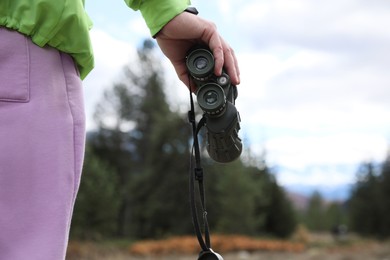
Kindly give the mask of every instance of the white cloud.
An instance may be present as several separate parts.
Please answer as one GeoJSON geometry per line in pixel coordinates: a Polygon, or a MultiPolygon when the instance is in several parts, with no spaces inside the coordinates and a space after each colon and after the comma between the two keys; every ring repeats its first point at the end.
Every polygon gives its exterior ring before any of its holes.
{"type": "Polygon", "coordinates": [[[298,185],[301,186],[310,186],[314,187],[319,186],[325,188],[330,188],[336,186],[340,186],[352,184],[354,183],[355,172],[356,168],[355,166],[344,167],[334,166],[323,166],[312,167],[308,167],[303,170],[305,171],[290,171],[287,169],[280,169],[280,172],[277,173],[277,176],[281,185],[289,187],[298,185]]]}
{"type": "Polygon", "coordinates": [[[388,72],[390,65],[390,53],[386,50],[390,44],[390,29],[384,25],[390,23],[390,4],[386,2],[367,3],[360,1],[329,1],[321,2],[272,0],[251,2],[236,11],[239,38],[252,43],[247,53],[240,52],[239,58],[242,72],[242,84],[239,88],[239,99],[237,103],[242,117],[242,131],[252,139],[252,147],[259,155],[265,148],[268,163],[277,166],[280,171],[277,175],[280,182],[285,185],[294,185],[298,184],[315,185],[326,183],[332,185],[352,183],[355,176],[356,165],[366,160],[383,161],[390,141],[390,76],[388,72]]]}
{"type": "Polygon", "coordinates": [[[266,149],[269,151],[268,156],[274,162],[282,164],[289,168],[296,168],[301,169],[308,165],[325,165],[358,164],[364,161],[373,159],[378,161],[383,159],[387,149],[386,140],[382,137],[374,134],[352,133],[346,132],[344,133],[336,133],[327,135],[307,136],[291,136],[287,135],[283,137],[274,138],[265,142],[266,149]]]}
{"type": "Polygon", "coordinates": [[[389,23],[390,4],[386,2],[369,3],[364,1],[345,0],[341,1],[310,1],[300,0],[296,1],[274,0],[251,2],[237,11],[237,24],[242,37],[247,37],[252,43],[254,48],[272,48],[276,46],[306,48],[329,51],[350,52],[370,52],[379,48],[385,52],[390,40],[390,28],[384,25],[389,23]]]}
{"type": "Polygon", "coordinates": [[[133,34],[136,34],[140,39],[144,38],[148,38],[150,37],[149,30],[144,20],[141,16],[137,16],[137,17],[129,21],[128,26],[129,31],[133,34]]]}
{"type": "Polygon", "coordinates": [[[105,89],[111,86],[120,73],[124,65],[128,63],[135,55],[135,47],[131,44],[116,39],[106,32],[98,29],[93,29],[91,32],[91,40],[93,45],[95,58],[95,68],[87,77],[83,82],[84,86],[87,119],[87,129],[90,129],[94,127],[92,116],[96,104],[100,99],[105,89]]]}
{"type": "MultiPolygon", "coordinates": [[[[104,90],[112,87],[114,83],[121,79],[123,67],[136,58],[136,44],[115,38],[107,32],[99,29],[93,29],[91,32],[91,38],[94,49],[95,59],[95,68],[88,76],[84,82],[87,120],[87,129],[89,130],[95,127],[92,116],[97,103],[102,97],[104,90]]],[[[180,109],[182,112],[188,110],[189,95],[188,90],[183,83],[181,83],[177,77],[172,65],[168,59],[162,56],[162,63],[165,74],[167,98],[174,109],[180,109]]],[[[133,27],[143,20],[138,20],[133,23],[129,23],[129,27],[133,27]]]]}
{"type": "MultiPolygon", "coordinates": [[[[354,166],[364,160],[372,159],[380,161],[384,158],[390,139],[390,75],[388,71],[390,64],[390,26],[390,2],[385,0],[370,2],[359,0],[333,0],[329,1],[245,0],[221,0],[214,3],[203,1],[193,1],[210,19],[222,17],[223,21],[214,20],[222,31],[227,32],[238,56],[242,83],[239,87],[237,106],[242,118],[242,135],[250,138],[251,146],[258,155],[266,148],[268,161],[273,165],[278,165],[280,169],[278,176],[282,184],[293,184],[306,183],[312,185],[324,183],[335,184],[350,183],[354,176],[354,166]]],[[[108,85],[134,52],[136,43],[128,44],[118,40],[97,28],[92,34],[96,55],[97,67],[86,82],[87,99],[94,100],[95,90],[108,85]]],[[[172,89],[168,96],[172,104],[178,102],[185,110],[188,100],[188,94],[185,88],[177,79],[169,61],[163,60],[167,71],[168,88],[172,89]]],[[[140,38],[149,34],[142,19],[138,17],[128,22],[125,27],[140,38]]]]}

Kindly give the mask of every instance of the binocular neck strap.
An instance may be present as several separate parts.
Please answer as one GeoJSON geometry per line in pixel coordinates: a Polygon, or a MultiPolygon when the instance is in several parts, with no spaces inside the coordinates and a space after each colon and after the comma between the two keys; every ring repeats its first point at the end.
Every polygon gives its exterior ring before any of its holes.
{"type": "Polygon", "coordinates": [[[192,164],[193,159],[191,154],[190,165],[190,179],[189,183],[190,199],[191,211],[194,228],[200,245],[203,251],[209,251],[211,246],[210,243],[210,236],[208,223],[207,219],[207,215],[205,199],[205,194],[203,172],[201,165],[200,149],[199,148],[198,133],[200,129],[204,126],[205,122],[205,116],[200,120],[198,126],[196,122],[193,98],[190,90],[191,109],[188,113],[189,122],[192,124],[193,142],[192,153],[194,153],[195,161],[194,168],[192,164]],[[204,230],[205,240],[203,237],[199,222],[195,198],[195,180],[198,182],[199,192],[203,215],[204,230]]]}

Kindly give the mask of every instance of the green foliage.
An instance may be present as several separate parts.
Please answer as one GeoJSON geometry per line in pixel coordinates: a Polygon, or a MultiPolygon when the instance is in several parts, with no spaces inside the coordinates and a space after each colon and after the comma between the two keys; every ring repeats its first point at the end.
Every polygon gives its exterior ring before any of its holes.
{"type": "Polygon", "coordinates": [[[322,197],[320,193],[318,192],[314,192],[310,198],[309,201],[308,206],[306,210],[305,216],[307,228],[314,231],[322,231],[326,229],[324,221],[324,202],[322,197]]]}
{"type": "Polygon", "coordinates": [[[268,185],[271,199],[267,209],[267,216],[265,226],[267,232],[273,234],[278,237],[285,238],[291,235],[294,231],[296,227],[297,223],[296,213],[295,213],[291,203],[288,199],[283,189],[277,184],[276,180],[271,179],[270,183],[268,185]]]}
{"type": "Polygon", "coordinates": [[[384,164],[381,166],[379,170],[371,163],[366,163],[361,166],[358,175],[358,181],[355,186],[349,202],[350,212],[350,221],[353,230],[363,235],[384,238],[390,237],[390,220],[389,216],[390,212],[390,204],[388,200],[390,193],[390,157],[388,157],[384,164]]]}
{"type": "Polygon", "coordinates": [[[142,174],[138,175],[132,185],[132,216],[131,221],[137,224],[133,225],[133,235],[140,238],[160,237],[173,232],[181,234],[188,233],[191,229],[191,223],[184,221],[178,221],[178,219],[183,220],[189,218],[188,203],[188,166],[189,150],[187,138],[189,134],[185,123],[182,119],[174,117],[166,122],[162,122],[156,129],[160,133],[155,133],[156,139],[150,142],[151,148],[145,151],[149,153],[144,158],[145,161],[142,174]],[[177,129],[177,131],[172,131],[172,129],[177,129]]]}
{"type": "Polygon", "coordinates": [[[98,239],[102,236],[113,236],[115,233],[115,225],[118,212],[118,207],[119,195],[116,189],[117,185],[117,180],[112,170],[107,163],[100,161],[87,145],[82,178],[75,206],[73,219],[72,220],[72,236],[75,237],[90,239],[98,239]]]}
{"type": "Polygon", "coordinates": [[[346,208],[344,204],[339,202],[330,202],[326,207],[324,213],[324,222],[326,230],[331,230],[341,225],[348,226],[348,217],[346,208]]]}
{"type": "Polygon", "coordinates": [[[324,200],[321,194],[317,190],[310,196],[307,207],[300,213],[300,222],[306,226],[309,230],[314,231],[330,232],[340,225],[348,225],[348,214],[344,203],[335,201],[329,202],[324,200]]]}
{"type": "Polygon", "coordinates": [[[295,213],[290,202],[287,198],[282,188],[278,185],[267,167],[261,168],[246,165],[240,160],[227,164],[216,164],[209,159],[203,158],[206,163],[204,167],[206,177],[207,211],[209,214],[209,222],[212,230],[218,233],[230,234],[259,235],[267,235],[284,238],[290,236],[295,229],[296,225],[295,213]]]}
{"type": "Polygon", "coordinates": [[[383,215],[383,220],[381,229],[383,233],[382,237],[390,237],[390,205],[389,201],[390,195],[390,155],[389,155],[383,165],[381,173],[381,185],[380,189],[381,191],[381,195],[380,199],[383,210],[382,209],[383,215]]]}
{"type": "Polygon", "coordinates": [[[259,222],[263,216],[256,216],[256,199],[259,195],[259,189],[262,184],[260,180],[255,178],[252,173],[239,160],[232,163],[223,165],[211,162],[210,166],[205,168],[205,173],[209,176],[217,177],[212,183],[208,182],[209,186],[215,186],[207,188],[208,198],[211,195],[215,197],[209,205],[210,218],[216,220],[215,227],[215,231],[220,233],[239,234],[256,234],[256,230],[259,222]],[[214,187],[214,194],[211,192],[214,187]]]}
{"type": "MultiPolygon", "coordinates": [[[[118,83],[105,93],[102,101],[98,104],[95,115],[98,131],[88,134],[88,150],[83,178],[74,216],[74,226],[73,235],[86,237],[85,233],[92,234],[123,236],[131,238],[157,238],[169,235],[192,234],[193,230],[190,213],[188,184],[191,132],[185,115],[171,111],[165,96],[161,63],[151,42],[147,41],[138,53],[138,59],[132,63],[138,65],[125,68],[125,79],[118,83]],[[88,229],[82,230],[83,224],[88,229]]],[[[227,164],[217,164],[204,156],[202,160],[204,168],[208,217],[211,230],[215,232],[256,235],[265,234],[282,237],[288,236],[295,228],[294,213],[283,191],[278,185],[267,167],[261,168],[246,165],[240,160],[227,164]]]]}

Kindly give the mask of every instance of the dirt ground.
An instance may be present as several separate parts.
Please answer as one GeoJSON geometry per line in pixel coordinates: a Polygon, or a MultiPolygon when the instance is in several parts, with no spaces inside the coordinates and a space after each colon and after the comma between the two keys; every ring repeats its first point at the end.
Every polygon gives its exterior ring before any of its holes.
{"type": "MultiPolygon", "coordinates": [[[[259,252],[249,253],[244,251],[235,253],[223,254],[222,256],[224,260],[294,260],[372,260],[376,259],[381,260],[390,260],[390,249],[385,250],[384,248],[376,248],[363,252],[359,251],[351,252],[344,251],[334,252],[329,252],[325,250],[311,249],[301,253],[294,253],[272,252],[259,252]]],[[[196,260],[198,256],[195,255],[191,256],[176,256],[154,257],[139,258],[135,257],[125,258],[113,258],[112,260],[132,259],[137,260],[196,260]]]]}
{"type": "MultiPolygon", "coordinates": [[[[226,253],[220,252],[224,260],[316,260],[390,260],[390,241],[382,242],[371,240],[356,239],[351,242],[336,242],[329,236],[322,235],[311,239],[305,249],[299,252],[260,251],[253,252],[241,250],[226,253]]],[[[196,260],[199,256],[192,254],[149,255],[138,256],[131,254],[128,246],[112,244],[104,244],[88,242],[71,242],[68,251],[68,255],[66,260],[196,260]]]]}
{"type": "MultiPolygon", "coordinates": [[[[363,252],[359,251],[353,252],[329,252],[322,250],[311,249],[301,253],[266,252],[255,252],[251,253],[243,251],[235,253],[221,254],[224,260],[280,260],[327,260],[372,260],[376,259],[381,260],[390,260],[390,249],[385,250],[386,249],[376,249],[363,252]]],[[[87,256],[83,257],[67,258],[69,260],[140,260],[196,260],[198,255],[184,256],[171,255],[169,256],[159,256],[139,257],[117,253],[110,256],[106,255],[100,256],[96,256],[91,258],[87,256]]]]}
{"type": "MultiPolygon", "coordinates": [[[[390,260],[390,250],[380,249],[376,249],[363,252],[359,251],[351,252],[329,252],[322,250],[311,249],[301,253],[266,252],[255,252],[251,253],[243,251],[235,253],[221,254],[224,260],[280,260],[335,260],[372,260],[376,259],[381,260],[390,260]]],[[[138,257],[124,254],[116,253],[109,256],[107,255],[90,257],[86,256],[85,257],[67,258],[69,260],[141,260],[196,260],[198,255],[179,256],[175,255],[165,256],[160,256],[138,257]]]]}

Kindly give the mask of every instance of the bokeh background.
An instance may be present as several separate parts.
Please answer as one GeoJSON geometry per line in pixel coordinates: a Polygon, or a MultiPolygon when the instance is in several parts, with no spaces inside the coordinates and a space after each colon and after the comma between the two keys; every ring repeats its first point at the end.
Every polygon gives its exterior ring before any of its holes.
{"type": "MultiPolygon", "coordinates": [[[[279,0],[192,0],[201,16],[214,22],[225,39],[234,48],[241,70],[241,83],[238,88],[239,94],[236,104],[242,119],[240,132],[245,148],[242,159],[230,165],[219,165],[209,160],[205,153],[204,160],[208,184],[206,191],[209,195],[211,226],[219,233],[289,239],[300,237],[297,242],[307,243],[306,234],[335,231],[337,227],[347,228],[349,232],[368,238],[386,238],[390,235],[389,210],[390,183],[389,162],[390,126],[390,26],[390,2],[383,0],[370,1],[348,0],[337,1],[279,0]],[[240,224],[234,224],[239,218],[240,224]]],[[[188,90],[177,78],[170,63],[154,45],[140,13],[130,10],[123,1],[98,1],[87,1],[86,8],[95,25],[91,32],[96,62],[95,69],[84,82],[86,102],[88,137],[85,171],[76,208],[72,235],[74,239],[99,240],[125,238],[135,241],[141,239],[160,238],[191,233],[187,194],[187,184],[190,126],[184,121],[189,105],[188,90]]]]}
{"type": "MultiPolygon", "coordinates": [[[[390,4],[386,1],[369,2],[348,0],[315,2],[306,0],[290,1],[281,0],[271,1],[248,0],[234,1],[229,0],[207,1],[196,0],[191,3],[197,7],[202,17],[214,21],[221,33],[235,50],[241,69],[242,77],[237,104],[242,117],[242,135],[253,152],[259,155],[266,153],[268,164],[278,168],[277,177],[281,184],[295,191],[311,193],[314,187],[332,198],[346,199],[350,185],[355,181],[356,167],[363,161],[381,162],[385,159],[390,139],[390,75],[388,71],[390,64],[390,27],[390,4]]],[[[87,10],[94,22],[94,28],[91,33],[96,55],[96,69],[85,82],[88,115],[91,115],[103,88],[107,88],[118,75],[123,65],[129,62],[136,53],[136,49],[149,34],[140,13],[129,10],[122,1],[87,3],[87,10]]],[[[170,64],[164,60],[169,79],[168,97],[171,106],[185,107],[188,103],[188,95],[182,84],[176,79],[170,64]]],[[[88,128],[93,129],[92,116],[88,128]]]]}

